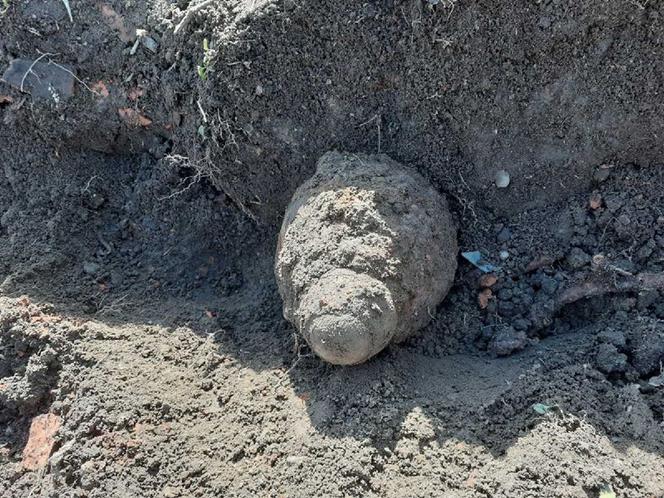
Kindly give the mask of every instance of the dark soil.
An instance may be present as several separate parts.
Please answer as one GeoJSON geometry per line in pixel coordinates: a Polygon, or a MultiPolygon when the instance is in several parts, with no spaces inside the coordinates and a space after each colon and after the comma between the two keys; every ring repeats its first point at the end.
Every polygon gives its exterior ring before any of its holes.
{"type": "Polygon", "coordinates": [[[618,497],[664,497],[664,291],[638,278],[664,273],[663,110],[664,12],[658,2],[602,1],[441,1],[435,7],[421,1],[220,1],[198,13],[175,35],[189,2],[160,0],[142,2],[71,0],[72,24],[60,0],[11,0],[0,26],[0,149],[0,496],[128,496],[543,496],[595,497],[610,487],[618,497]],[[313,173],[317,158],[332,149],[371,154],[379,151],[419,170],[451,201],[462,251],[478,251],[498,269],[488,276],[461,258],[452,290],[421,334],[354,368],[324,365],[300,342],[284,319],[272,268],[279,222],[295,188],[313,173]],[[32,418],[50,412],[62,419],[51,458],[40,471],[28,471],[20,465],[32,418]],[[511,185],[501,190],[492,182],[498,169],[510,172],[511,185]],[[599,291],[579,300],[566,297],[591,287],[599,291]],[[23,81],[18,69],[41,58],[23,81]],[[147,30],[132,54],[137,28],[147,30]]]}

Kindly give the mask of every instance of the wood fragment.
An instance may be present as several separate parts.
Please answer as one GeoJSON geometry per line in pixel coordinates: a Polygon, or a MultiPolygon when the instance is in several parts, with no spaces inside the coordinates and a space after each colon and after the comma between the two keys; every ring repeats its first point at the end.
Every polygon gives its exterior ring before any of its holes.
{"type": "Polygon", "coordinates": [[[536,258],[527,265],[526,269],[526,273],[531,273],[541,268],[550,266],[554,264],[558,259],[547,255],[536,258]]]}
{"type": "Polygon", "coordinates": [[[176,34],[180,31],[186,26],[193,16],[196,13],[212,4],[216,0],[204,0],[204,1],[195,6],[188,8],[183,18],[174,30],[174,34],[176,34]]]}
{"type": "Polygon", "coordinates": [[[583,299],[611,294],[642,291],[649,290],[664,290],[664,273],[651,273],[645,272],[636,275],[632,275],[619,273],[606,273],[602,275],[594,276],[582,283],[568,288],[562,291],[557,298],[555,308],[557,312],[563,307],[583,299]]]}

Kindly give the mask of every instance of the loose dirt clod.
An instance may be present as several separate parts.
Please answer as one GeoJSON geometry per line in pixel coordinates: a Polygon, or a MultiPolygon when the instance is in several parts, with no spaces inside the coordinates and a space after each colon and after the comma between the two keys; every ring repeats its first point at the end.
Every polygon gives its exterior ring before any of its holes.
{"type": "Polygon", "coordinates": [[[419,175],[383,155],[372,156],[328,153],[319,161],[316,174],[297,190],[286,213],[280,234],[276,263],[276,274],[284,304],[284,314],[298,329],[315,352],[330,363],[355,364],[363,362],[383,349],[388,343],[402,341],[430,321],[430,313],[449,291],[456,268],[456,230],[444,198],[419,175]]]}

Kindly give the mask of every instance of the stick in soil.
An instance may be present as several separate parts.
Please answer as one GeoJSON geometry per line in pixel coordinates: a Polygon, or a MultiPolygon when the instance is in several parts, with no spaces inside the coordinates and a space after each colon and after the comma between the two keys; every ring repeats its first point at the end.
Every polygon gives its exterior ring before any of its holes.
{"type": "Polygon", "coordinates": [[[184,28],[188,23],[191,19],[195,13],[212,4],[215,0],[204,0],[204,1],[193,7],[188,8],[183,18],[174,30],[174,34],[176,34],[184,28]]]}
{"type": "Polygon", "coordinates": [[[40,60],[47,56],[51,55],[55,55],[56,54],[42,53],[36,60],[32,62],[28,69],[23,76],[21,82],[20,86],[20,90],[23,94],[24,92],[24,87],[25,81],[27,77],[32,71],[32,70],[40,60]]]}
{"type": "Polygon", "coordinates": [[[585,299],[600,297],[605,295],[652,290],[664,291],[664,273],[653,273],[645,272],[634,275],[614,271],[614,273],[605,272],[591,277],[579,284],[566,288],[557,295],[551,307],[545,306],[536,307],[532,310],[534,314],[544,316],[551,320],[566,306],[585,299]]]}
{"type": "Polygon", "coordinates": [[[558,311],[565,306],[586,298],[597,297],[609,294],[650,290],[664,290],[664,273],[649,273],[645,272],[635,275],[617,274],[610,277],[606,275],[598,277],[593,277],[586,281],[578,285],[566,289],[560,293],[556,300],[555,310],[558,311]]]}

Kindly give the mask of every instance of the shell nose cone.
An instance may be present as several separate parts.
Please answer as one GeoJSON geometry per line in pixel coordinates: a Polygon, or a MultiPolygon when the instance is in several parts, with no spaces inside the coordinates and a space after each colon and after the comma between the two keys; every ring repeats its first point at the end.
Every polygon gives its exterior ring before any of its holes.
{"type": "Polygon", "coordinates": [[[313,286],[306,293],[300,304],[301,330],[303,336],[315,353],[328,362],[340,365],[352,365],[365,361],[379,352],[388,344],[394,335],[397,324],[397,315],[388,289],[383,283],[370,276],[343,269],[337,269],[327,273],[313,286]]]}
{"type": "Polygon", "coordinates": [[[344,365],[351,365],[360,363],[365,361],[375,354],[372,335],[368,327],[355,317],[347,315],[324,315],[316,317],[311,323],[309,330],[309,342],[315,353],[325,360],[333,364],[344,365]]]}

